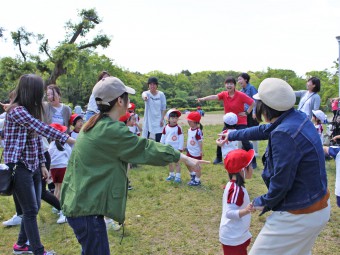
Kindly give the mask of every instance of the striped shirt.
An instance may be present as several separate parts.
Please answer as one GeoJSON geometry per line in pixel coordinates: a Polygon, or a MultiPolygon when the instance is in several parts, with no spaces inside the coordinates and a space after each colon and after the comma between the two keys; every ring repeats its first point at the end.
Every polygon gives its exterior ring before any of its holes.
{"type": "Polygon", "coordinates": [[[29,170],[34,171],[39,168],[39,164],[45,162],[44,151],[43,149],[42,136],[65,143],[69,136],[66,134],[60,132],[35,118],[22,106],[16,106],[7,113],[4,130],[4,138],[5,142],[4,151],[4,159],[5,163],[16,163],[20,161],[25,164],[25,165],[29,170]]]}

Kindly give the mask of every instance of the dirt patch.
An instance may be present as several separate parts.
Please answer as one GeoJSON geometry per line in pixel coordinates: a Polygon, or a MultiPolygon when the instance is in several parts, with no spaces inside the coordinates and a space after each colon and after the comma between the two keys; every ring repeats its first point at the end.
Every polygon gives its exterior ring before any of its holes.
{"type": "MultiPolygon", "coordinates": [[[[201,118],[201,121],[202,125],[223,125],[223,113],[218,114],[214,113],[211,114],[207,113],[209,114],[205,114],[205,116],[201,118]]],[[[186,118],[186,114],[182,114],[182,115],[179,119],[178,124],[181,126],[187,126],[188,124],[186,118]]],[[[143,123],[143,118],[141,118],[140,122],[143,123]]]]}

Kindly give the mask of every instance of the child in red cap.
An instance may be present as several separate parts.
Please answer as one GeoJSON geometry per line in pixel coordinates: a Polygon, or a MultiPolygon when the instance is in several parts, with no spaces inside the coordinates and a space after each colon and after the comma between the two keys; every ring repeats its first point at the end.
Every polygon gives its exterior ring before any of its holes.
{"type": "MultiPolygon", "coordinates": [[[[187,156],[190,157],[201,160],[203,155],[203,131],[202,133],[203,126],[200,124],[201,116],[198,111],[193,111],[195,112],[190,112],[186,118],[190,127],[188,130],[187,145],[187,156]]],[[[201,174],[201,170],[195,172],[189,170],[191,178],[190,182],[188,182],[189,187],[190,186],[200,186],[201,184],[201,179],[200,181],[201,174]]]]}
{"type": "MultiPolygon", "coordinates": [[[[66,142],[63,146],[58,140],[51,142],[48,149],[51,159],[50,171],[55,188],[54,193],[58,200],[60,200],[60,196],[61,188],[64,177],[68,163],[72,150],[70,146],[66,142]]],[[[58,123],[51,123],[50,126],[59,131],[64,133],[67,131],[67,127],[62,125],[58,123]]],[[[60,210],[59,213],[59,218],[57,221],[58,224],[66,223],[66,218],[60,210]]]]}
{"type": "MultiPolygon", "coordinates": [[[[83,125],[83,116],[75,113],[76,114],[72,114],[69,120],[70,125],[74,126],[73,127],[73,129],[69,134],[72,138],[77,139],[77,137],[83,125]]],[[[73,148],[73,144],[71,147],[73,148]]]]}
{"type": "Polygon", "coordinates": [[[256,210],[250,202],[249,196],[244,184],[246,179],[250,179],[253,171],[251,163],[256,151],[252,150],[247,151],[240,149],[230,151],[224,160],[224,164],[225,168],[228,172],[230,180],[227,184],[223,195],[222,206],[223,206],[220,226],[219,235],[219,239],[222,244],[224,254],[233,255],[247,255],[247,247],[249,246],[251,239],[251,234],[249,230],[251,219],[250,213],[256,210]]]}

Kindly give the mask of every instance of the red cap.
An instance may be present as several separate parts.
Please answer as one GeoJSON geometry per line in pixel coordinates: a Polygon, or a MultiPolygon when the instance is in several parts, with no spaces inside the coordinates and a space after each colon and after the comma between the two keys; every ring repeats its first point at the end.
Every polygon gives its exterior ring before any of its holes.
{"type": "Polygon", "coordinates": [[[134,110],[136,107],[134,103],[130,103],[128,106],[128,110],[134,110]]]}
{"type": "Polygon", "coordinates": [[[242,149],[237,149],[228,153],[228,154],[224,160],[224,164],[225,168],[228,172],[228,173],[232,174],[240,172],[243,168],[248,166],[251,162],[256,152],[252,149],[248,151],[246,151],[242,149]]]}
{"type": "Polygon", "coordinates": [[[67,127],[62,125],[58,123],[52,123],[48,126],[50,126],[59,131],[64,133],[67,129],[67,127]]]}
{"type": "Polygon", "coordinates": [[[119,121],[124,122],[128,120],[131,116],[132,114],[133,116],[133,113],[127,112],[126,111],[125,115],[121,116],[119,119],[119,121]]]}
{"type": "Polygon", "coordinates": [[[195,111],[194,112],[190,112],[186,118],[187,120],[197,122],[199,123],[201,119],[201,116],[199,112],[195,111]]]}
{"type": "Polygon", "coordinates": [[[76,123],[75,124],[76,120],[79,120],[77,119],[82,118],[82,116],[75,113],[76,114],[73,114],[70,116],[69,123],[74,126],[76,123]]]}

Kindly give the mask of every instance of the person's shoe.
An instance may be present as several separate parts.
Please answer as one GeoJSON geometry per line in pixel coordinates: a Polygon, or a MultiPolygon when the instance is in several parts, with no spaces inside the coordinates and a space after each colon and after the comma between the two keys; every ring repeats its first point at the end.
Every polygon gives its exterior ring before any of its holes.
{"type": "Polygon", "coordinates": [[[175,176],[173,176],[169,175],[166,179],[166,181],[174,181],[175,180],[175,176]]]}
{"type": "Polygon", "coordinates": [[[128,185],[128,190],[132,190],[134,188],[130,185],[128,185]]]}
{"type": "Polygon", "coordinates": [[[59,214],[59,210],[58,210],[54,207],[52,207],[52,213],[55,214],[59,214]]]}
{"type": "Polygon", "coordinates": [[[189,185],[189,183],[193,181],[194,180],[195,180],[196,175],[190,175],[190,179],[191,178],[189,182],[186,184],[189,185]]]}
{"type": "Polygon", "coordinates": [[[62,224],[67,222],[66,216],[63,215],[62,211],[60,211],[59,218],[57,221],[58,224],[62,224]]]}
{"type": "Polygon", "coordinates": [[[20,225],[22,221],[22,217],[18,216],[17,215],[16,213],[12,218],[6,221],[5,221],[1,223],[5,226],[13,226],[20,225]]]}
{"type": "Polygon", "coordinates": [[[15,243],[13,246],[13,254],[33,254],[33,252],[30,246],[26,244],[25,244],[21,246],[20,246],[15,243]]]}
{"type": "Polygon", "coordinates": [[[193,180],[189,182],[188,185],[191,186],[199,186],[202,184],[200,183],[202,182],[193,180]]]}
{"type": "Polygon", "coordinates": [[[55,255],[56,253],[56,252],[52,250],[53,251],[44,251],[43,255],[55,255]]]}
{"type": "Polygon", "coordinates": [[[174,182],[177,183],[181,183],[181,178],[179,177],[175,177],[174,182]]]}
{"type": "Polygon", "coordinates": [[[222,164],[223,163],[221,159],[217,158],[213,161],[213,163],[214,165],[218,164],[222,164]]]}

